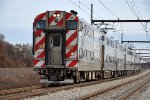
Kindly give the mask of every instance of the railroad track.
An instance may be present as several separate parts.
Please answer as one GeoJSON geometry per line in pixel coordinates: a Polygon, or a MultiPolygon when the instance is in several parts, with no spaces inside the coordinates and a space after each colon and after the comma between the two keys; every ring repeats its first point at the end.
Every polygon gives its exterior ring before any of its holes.
{"type": "Polygon", "coordinates": [[[41,94],[46,94],[52,92],[63,90],[65,90],[77,87],[81,87],[90,85],[97,84],[104,82],[115,80],[116,80],[120,79],[125,78],[130,76],[122,76],[124,77],[120,77],[108,79],[100,80],[96,81],[88,82],[77,84],[68,85],[55,87],[44,87],[41,85],[39,86],[35,86],[23,88],[12,89],[8,90],[4,90],[0,91],[0,100],[11,100],[24,98],[36,96],[43,95],[41,94]]]}
{"type": "Polygon", "coordinates": [[[17,97],[17,95],[20,95],[25,93],[29,93],[35,90],[39,90],[46,87],[43,87],[43,85],[38,85],[36,86],[32,86],[28,87],[18,88],[6,90],[1,90],[0,93],[0,100],[4,100],[15,99],[15,98],[12,97],[15,96],[17,97]]]}
{"type": "MultiPolygon", "coordinates": [[[[122,84],[120,84],[106,88],[102,90],[97,91],[92,93],[87,94],[76,99],[77,100],[83,100],[92,99],[94,97],[102,94],[112,90],[125,85],[135,81],[138,80],[139,80],[145,77],[145,76],[141,77],[140,78],[129,81],[122,84]]],[[[147,80],[145,80],[137,85],[130,88],[126,91],[122,93],[116,97],[113,97],[113,100],[126,100],[126,98],[132,94],[143,86],[150,81],[149,77],[147,80]]],[[[149,76],[150,78],[150,75],[149,76]]]]}
{"type": "Polygon", "coordinates": [[[6,90],[1,90],[0,92],[0,96],[6,96],[12,94],[18,94],[19,93],[33,91],[31,90],[43,88],[43,86],[41,85],[36,85],[38,86],[33,86],[21,88],[18,88],[6,90]]]}
{"type": "Polygon", "coordinates": [[[133,94],[142,88],[146,86],[146,83],[147,85],[150,81],[150,79],[149,79],[147,80],[146,80],[142,82],[137,85],[130,88],[126,91],[121,94],[114,99],[116,100],[126,100],[133,94]]]}

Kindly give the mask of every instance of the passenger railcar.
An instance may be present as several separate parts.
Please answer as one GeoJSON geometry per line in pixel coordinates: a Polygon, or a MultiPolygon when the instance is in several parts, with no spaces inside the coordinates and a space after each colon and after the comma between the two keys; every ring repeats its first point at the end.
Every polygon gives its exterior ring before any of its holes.
{"type": "Polygon", "coordinates": [[[34,65],[35,71],[41,75],[41,79],[46,79],[52,82],[59,82],[64,81],[67,79],[73,79],[75,83],[83,80],[89,80],[101,78],[106,78],[115,77],[120,75],[124,75],[135,72],[140,70],[140,59],[138,55],[134,52],[129,49],[125,46],[110,38],[106,36],[106,34],[97,29],[82,19],[79,19],[76,15],[77,13],[73,11],[72,12],[60,11],[47,11],[36,16],[34,20],[33,27],[33,45],[34,65]]]}

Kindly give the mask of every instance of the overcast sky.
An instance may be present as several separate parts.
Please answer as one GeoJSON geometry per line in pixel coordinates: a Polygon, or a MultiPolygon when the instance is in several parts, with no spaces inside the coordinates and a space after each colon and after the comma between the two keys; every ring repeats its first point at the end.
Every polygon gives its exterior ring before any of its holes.
{"type": "MultiPolygon", "coordinates": [[[[95,12],[97,16],[94,15],[94,18],[98,19],[102,19],[100,17],[104,19],[117,19],[118,16],[120,20],[121,19],[137,19],[137,18],[133,13],[128,6],[126,2],[126,0],[101,0],[101,2],[107,6],[117,17],[116,17],[103,7],[98,0],[0,0],[0,33],[3,33],[5,36],[5,40],[10,42],[11,43],[15,44],[16,43],[32,43],[32,24],[34,19],[37,14],[44,12],[48,10],[64,10],[66,11],[75,10],[78,12],[78,16],[83,19],[90,23],[90,17],[87,13],[88,13],[90,14],[90,10],[86,7],[90,8],[90,4],[93,3],[94,5],[94,12],[95,12]],[[81,9],[86,10],[87,14],[83,11],[81,9]],[[77,6],[74,5],[76,4],[77,6]]],[[[146,34],[143,29],[141,24],[139,23],[121,23],[124,31],[126,35],[126,37],[124,37],[124,40],[147,40],[147,38],[146,34]]],[[[128,0],[129,3],[134,1],[143,19],[149,19],[150,21],[150,12],[149,14],[150,8],[150,0],[128,0]]],[[[109,32],[108,35],[114,37],[115,41],[120,39],[120,35],[123,31],[119,31],[119,33],[115,32],[109,32]]],[[[120,23],[116,23],[114,24],[110,24],[115,26],[118,30],[122,30],[121,29],[120,23]]],[[[134,44],[137,48],[141,46],[146,47],[150,47],[150,44],[143,44],[139,45],[134,44]]],[[[147,26],[149,32],[150,30],[150,24],[148,22],[147,26]]],[[[145,25],[145,23],[142,24],[145,25]]]]}

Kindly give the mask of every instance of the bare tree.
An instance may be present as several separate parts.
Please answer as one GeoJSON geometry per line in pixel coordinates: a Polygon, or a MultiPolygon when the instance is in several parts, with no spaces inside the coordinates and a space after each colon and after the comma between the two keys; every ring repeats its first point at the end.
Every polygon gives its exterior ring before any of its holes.
{"type": "Polygon", "coordinates": [[[0,34],[0,40],[4,40],[5,38],[5,37],[1,32],[0,34]]]}

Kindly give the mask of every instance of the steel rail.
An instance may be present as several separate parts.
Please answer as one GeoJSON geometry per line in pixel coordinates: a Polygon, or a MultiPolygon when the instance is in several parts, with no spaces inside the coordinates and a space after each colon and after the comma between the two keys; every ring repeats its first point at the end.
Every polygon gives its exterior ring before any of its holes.
{"type": "Polygon", "coordinates": [[[11,89],[5,90],[0,90],[0,97],[3,96],[13,94],[21,93],[22,92],[26,92],[30,91],[34,89],[38,89],[43,88],[43,85],[36,85],[38,86],[33,86],[20,88],[11,89]]]}
{"type": "Polygon", "coordinates": [[[127,84],[135,81],[141,79],[147,75],[150,74],[150,73],[147,74],[137,79],[135,79],[125,82],[126,83],[116,85],[105,89],[101,90],[91,93],[88,94],[80,97],[75,100],[81,100],[90,99],[90,98],[103,93],[114,89],[127,84]]]}
{"type": "Polygon", "coordinates": [[[149,83],[150,79],[149,79],[147,80],[146,80],[142,82],[137,85],[130,88],[126,91],[119,95],[119,96],[114,99],[117,100],[127,100],[125,99],[129,98],[129,96],[130,96],[135,92],[142,88],[142,87],[148,83],[149,83]]]}
{"type": "MultiPolygon", "coordinates": [[[[124,77],[120,77],[108,79],[100,80],[91,82],[87,82],[79,84],[69,85],[57,87],[50,88],[38,89],[33,90],[28,92],[20,92],[19,94],[15,94],[3,96],[0,96],[0,100],[6,100],[15,99],[19,99],[28,97],[33,96],[38,96],[44,94],[46,94],[52,92],[63,90],[65,90],[77,87],[82,87],[91,85],[96,84],[97,84],[110,81],[116,80],[128,77],[130,76],[122,76],[124,77]]],[[[134,75],[136,75],[135,73],[134,75]]]]}

